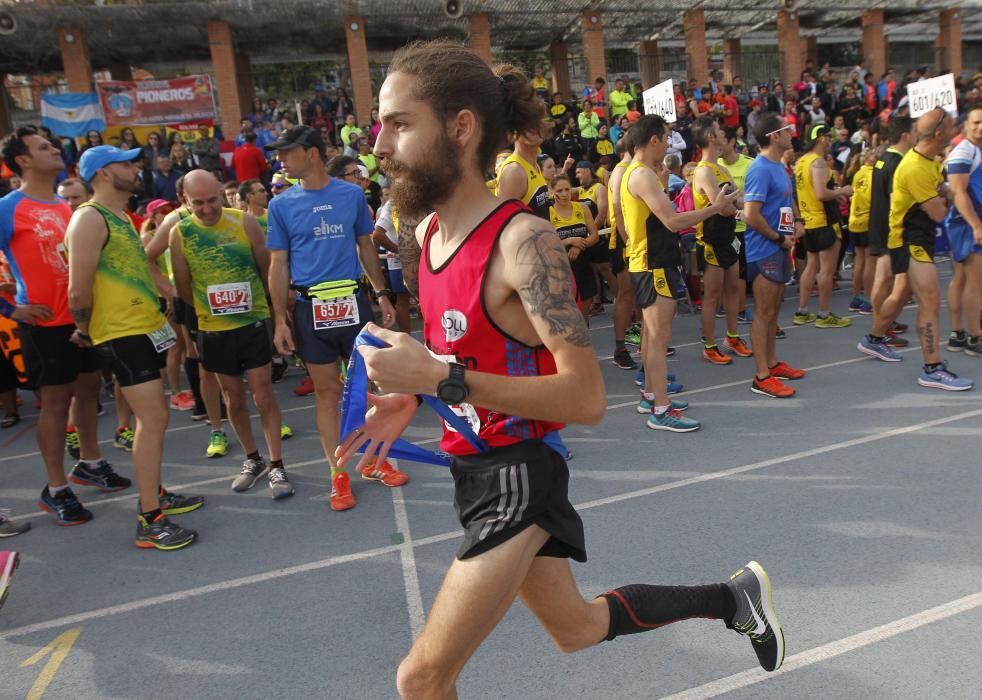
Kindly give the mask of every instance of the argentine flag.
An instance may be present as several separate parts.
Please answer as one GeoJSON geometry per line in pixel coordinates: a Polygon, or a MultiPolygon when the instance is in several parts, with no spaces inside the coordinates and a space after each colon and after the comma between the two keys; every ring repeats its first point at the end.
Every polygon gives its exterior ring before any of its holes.
{"type": "Polygon", "coordinates": [[[50,129],[54,135],[66,137],[84,137],[89,130],[101,132],[105,129],[105,119],[97,93],[43,93],[41,104],[42,125],[50,129]]]}

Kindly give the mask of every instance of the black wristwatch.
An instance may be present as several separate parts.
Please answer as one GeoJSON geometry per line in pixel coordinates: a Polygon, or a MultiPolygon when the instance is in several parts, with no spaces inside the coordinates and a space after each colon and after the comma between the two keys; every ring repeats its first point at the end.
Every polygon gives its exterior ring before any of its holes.
{"type": "Polygon", "coordinates": [[[456,405],[465,402],[468,396],[469,392],[467,385],[464,380],[465,372],[465,365],[454,362],[448,363],[449,369],[449,374],[447,378],[440,381],[437,388],[437,397],[444,403],[451,405],[456,405]]]}
{"type": "Polygon", "coordinates": [[[387,288],[383,288],[375,291],[376,296],[380,298],[384,296],[388,298],[391,301],[394,295],[391,289],[387,288]]]}
{"type": "Polygon", "coordinates": [[[781,233],[778,233],[778,237],[775,241],[779,246],[783,245],[783,241],[784,242],[786,238],[785,234],[781,233]]]}

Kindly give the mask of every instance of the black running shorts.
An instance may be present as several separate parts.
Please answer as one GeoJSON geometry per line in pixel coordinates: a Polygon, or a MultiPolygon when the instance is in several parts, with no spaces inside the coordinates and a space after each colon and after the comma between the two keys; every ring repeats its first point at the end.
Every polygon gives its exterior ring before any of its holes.
{"type": "Polygon", "coordinates": [[[811,229],[805,230],[804,242],[805,248],[808,253],[818,253],[832,248],[841,236],[832,225],[811,229]]]}
{"type": "Polygon", "coordinates": [[[707,265],[723,268],[725,270],[740,262],[740,258],[739,254],[732,244],[725,244],[715,247],[709,243],[702,241],[697,247],[698,257],[697,262],[699,271],[705,271],[707,265]]]}
{"type": "Polygon", "coordinates": [[[870,245],[870,239],[869,232],[862,232],[850,231],[850,238],[855,249],[856,248],[868,248],[870,245]]]}
{"type": "Polygon", "coordinates": [[[459,520],[464,529],[464,540],[457,553],[458,559],[466,559],[486,552],[520,533],[533,524],[548,532],[550,537],[537,555],[586,561],[584,528],[580,518],[568,499],[569,471],[564,459],[551,448],[538,440],[527,440],[509,446],[496,448],[483,455],[454,456],[450,470],[454,481],[454,506],[459,520]]]}
{"type": "Polygon", "coordinates": [[[111,367],[121,387],[128,387],[161,379],[161,371],[166,365],[167,352],[157,352],[149,336],[140,334],[110,340],[96,347],[111,363],[111,367]]]}
{"type": "Polygon", "coordinates": [[[20,322],[18,331],[21,342],[21,349],[29,386],[36,388],[73,383],[80,374],[93,372],[101,369],[101,360],[97,352],[91,348],[82,348],[69,341],[76,329],[74,324],[44,327],[20,322]]]}
{"type": "Polygon", "coordinates": [[[197,342],[201,364],[206,371],[231,376],[241,376],[245,371],[265,366],[272,361],[272,336],[269,318],[237,329],[221,331],[199,331],[197,342]]]}
{"type": "Polygon", "coordinates": [[[685,292],[681,270],[676,267],[667,267],[663,268],[657,268],[644,272],[630,272],[635,291],[637,304],[643,309],[655,303],[658,297],[675,301],[684,298],[685,292]]]}
{"type": "Polygon", "coordinates": [[[615,247],[611,253],[610,258],[612,272],[616,276],[623,272],[627,269],[626,247],[623,241],[617,233],[613,232],[610,234],[616,236],[615,247]]]}
{"type": "Polygon", "coordinates": [[[603,235],[597,244],[593,245],[584,252],[587,256],[587,258],[591,264],[601,264],[610,262],[609,237],[603,235]]]}
{"type": "Polygon", "coordinates": [[[589,250],[582,251],[580,255],[575,261],[571,261],[571,265],[576,283],[578,300],[586,300],[591,299],[597,295],[597,289],[596,276],[591,262],[588,257],[589,250]]]}
{"type": "Polygon", "coordinates": [[[889,249],[891,265],[891,271],[895,275],[908,273],[910,259],[920,262],[925,263],[934,263],[934,248],[933,244],[928,246],[905,244],[897,248],[889,249]]]}
{"type": "Polygon", "coordinates": [[[16,369],[2,352],[0,355],[0,393],[4,393],[19,388],[21,388],[16,369]]]}

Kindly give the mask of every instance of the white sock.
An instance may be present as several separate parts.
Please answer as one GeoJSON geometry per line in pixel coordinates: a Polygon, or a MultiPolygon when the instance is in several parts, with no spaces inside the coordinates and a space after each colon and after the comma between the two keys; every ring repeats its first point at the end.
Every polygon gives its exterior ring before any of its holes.
{"type": "Polygon", "coordinates": [[[53,498],[57,497],[63,492],[69,488],[67,484],[60,487],[53,487],[49,485],[48,488],[49,495],[53,498]]]}
{"type": "Polygon", "coordinates": [[[669,410],[670,406],[667,405],[663,406],[655,406],[653,412],[656,415],[661,415],[665,413],[669,410]]]}

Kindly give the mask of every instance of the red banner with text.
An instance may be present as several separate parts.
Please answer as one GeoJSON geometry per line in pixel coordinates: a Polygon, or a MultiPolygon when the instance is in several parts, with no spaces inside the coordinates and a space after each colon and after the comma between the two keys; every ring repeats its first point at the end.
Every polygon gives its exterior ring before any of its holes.
{"type": "Polygon", "coordinates": [[[160,80],[126,81],[97,81],[97,89],[106,119],[107,126],[149,126],[215,120],[216,112],[211,77],[207,74],[160,80]]]}

